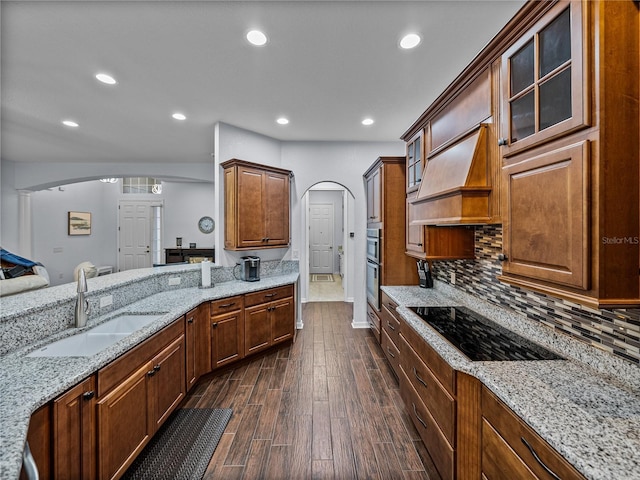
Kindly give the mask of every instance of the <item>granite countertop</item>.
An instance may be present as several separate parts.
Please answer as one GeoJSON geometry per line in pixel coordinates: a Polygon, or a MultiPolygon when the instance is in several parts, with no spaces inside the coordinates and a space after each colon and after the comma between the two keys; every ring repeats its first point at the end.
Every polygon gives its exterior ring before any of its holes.
{"type": "Polygon", "coordinates": [[[381,287],[399,306],[396,311],[455,369],[472,375],[480,380],[586,477],[593,480],[640,479],[640,370],[635,366],[508,310],[490,304],[439,282],[436,289],[422,289],[418,287],[381,287]],[[487,361],[473,362],[461,353],[412,311],[408,306],[465,306],[509,329],[561,355],[565,360],[491,362],[487,361]]]}
{"type": "Polygon", "coordinates": [[[87,325],[87,329],[123,313],[161,313],[161,317],[150,324],[97,354],[91,357],[25,357],[28,353],[52,341],[77,333],[76,329],[69,329],[43,340],[0,357],[0,463],[0,479],[18,478],[22,462],[22,454],[31,414],[38,408],[61,394],[116,358],[203,302],[294,283],[300,275],[296,272],[264,278],[256,282],[233,281],[215,284],[213,288],[203,289],[197,287],[172,290],[155,294],[90,321],[87,325]]]}

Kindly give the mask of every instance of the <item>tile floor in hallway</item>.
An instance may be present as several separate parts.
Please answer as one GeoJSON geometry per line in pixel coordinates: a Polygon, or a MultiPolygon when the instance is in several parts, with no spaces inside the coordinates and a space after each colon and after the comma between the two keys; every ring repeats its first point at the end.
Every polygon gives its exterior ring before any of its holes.
{"type": "Polygon", "coordinates": [[[354,480],[359,479],[435,479],[439,478],[401,400],[397,381],[378,344],[369,329],[351,329],[352,304],[337,302],[318,302],[303,304],[304,329],[298,331],[296,342],[270,351],[221,374],[211,374],[200,381],[189,394],[183,406],[189,408],[232,408],[234,413],[209,464],[205,479],[295,480],[318,479],[354,480]]]}
{"type": "Polygon", "coordinates": [[[313,281],[313,275],[310,275],[308,298],[306,302],[344,302],[345,299],[341,276],[338,274],[333,274],[333,282],[321,281],[313,281]]]}

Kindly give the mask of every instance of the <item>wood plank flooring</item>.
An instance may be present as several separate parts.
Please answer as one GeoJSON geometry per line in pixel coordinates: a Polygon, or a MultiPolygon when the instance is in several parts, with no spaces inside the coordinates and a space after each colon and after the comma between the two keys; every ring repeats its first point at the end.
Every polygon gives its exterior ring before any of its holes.
{"type": "Polygon", "coordinates": [[[304,329],[299,330],[296,342],[265,354],[232,370],[204,377],[190,392],[183,406],[187,408],[233,408],[233,415],[205,473],[205,479],[339,479],[438,479],[438,475],[406,412],[399,394],[397,381],[370,330],[351,328],[352,304],[338,302],[324,302],[303,304],[304,329]]]}

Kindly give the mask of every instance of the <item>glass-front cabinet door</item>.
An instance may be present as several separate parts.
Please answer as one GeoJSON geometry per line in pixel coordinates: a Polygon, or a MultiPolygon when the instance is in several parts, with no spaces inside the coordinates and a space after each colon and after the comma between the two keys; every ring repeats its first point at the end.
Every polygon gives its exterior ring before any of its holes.
{"type": "Polygon", "coordinates": [[[504,154],[506,155],[587,125],[586,70],[583,65],[583,23],[581,2],[564,1],[557,4],[511,47],[502,56],[503,80],[503,113],[501,145],[505,147],[504,154]]]}
{"type": "Polygon", "coordinates": [[[417,189],[421,181],[422,177],[423,163],[422,164],[423,154],[423,132],[421,131],[407,143],[407,159],[406,163],[407,193],[417,189]]]}

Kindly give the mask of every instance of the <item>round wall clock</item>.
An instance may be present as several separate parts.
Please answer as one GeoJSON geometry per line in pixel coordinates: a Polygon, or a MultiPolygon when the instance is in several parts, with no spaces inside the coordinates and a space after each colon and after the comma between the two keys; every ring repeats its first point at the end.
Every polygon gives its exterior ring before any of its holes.
{"type": "Polygon", "coordinates": [[[207,234],[212,233],[215,227],[215,223],[213,219],[211,217],[207,216],[203,216],[198,222],[198,227],[201,232],[207,234]]]}

